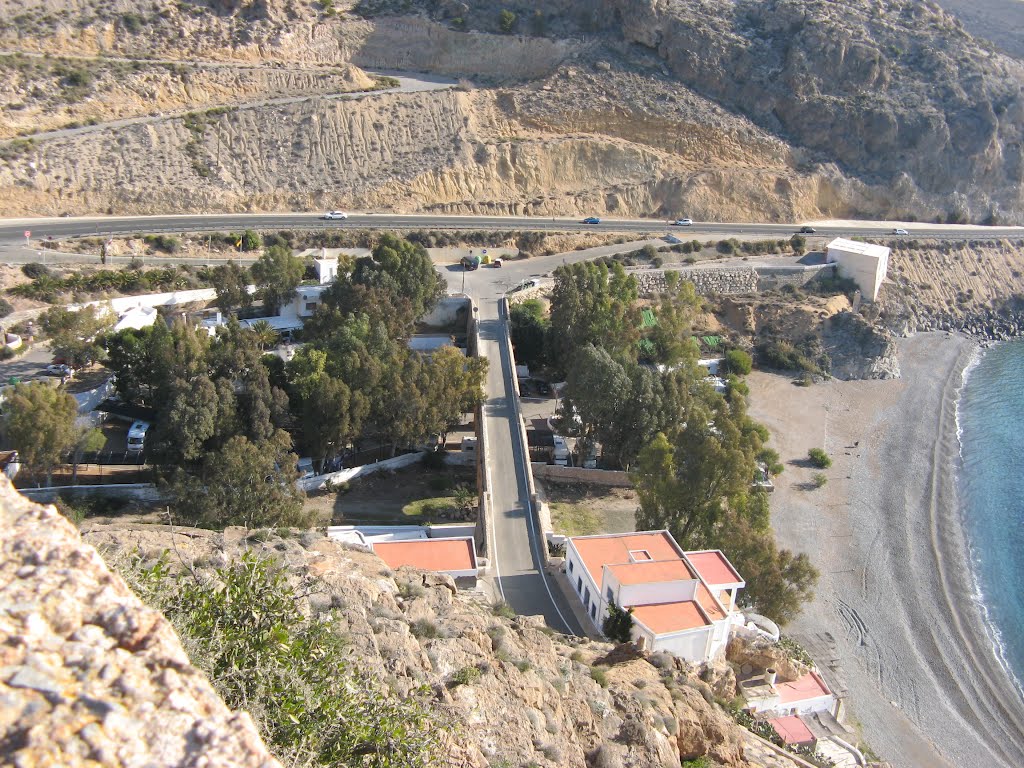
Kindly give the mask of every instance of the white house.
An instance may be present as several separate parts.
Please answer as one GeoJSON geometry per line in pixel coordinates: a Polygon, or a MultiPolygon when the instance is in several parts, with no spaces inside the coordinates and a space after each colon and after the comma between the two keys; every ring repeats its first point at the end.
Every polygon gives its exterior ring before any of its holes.
{"type": "Polygon", "coordinates": [[[777,679],[775,670],[768,669],[764,675],[741,682],[740,689],[746,701],[746,709],[755,714],[787,716],[792,715],[805,715],[823,712],[835,713],[837,700],[817,671],[812,670],[794,680],[782,681],[777,679]]]}
{"type": "Polygon", "coordinates": [[[599,631],[611,604],[633,611],[632,639],[642,648],[654,651],[666,651],[692,662],[710,661],[723,654],[733,625],[742,624],[742,614],[736,610],[737,593],[746,584],[721,551],[684,552],[666,530],[648,532],[572,537],[566,541],[566,573],[592,625],[599,631]]]}
{"type": "Polygon", "coordinates": [[[323,258],[314,259],[314,263],[320,284],[323,285],[329,284],[335,281],[338,275],[339,265],[338,257],[330,258],[323,257],[323,258]]]}
{"type": "Polygon", "coordinates": [[[890,249],[883,246],[844,239],[836,238],[827,245],[827,263],[836,263],[841,277],[851,279],[857,284],[865,300],[873,302],[877,300],[878,292],[887,272],[890,249]]]}

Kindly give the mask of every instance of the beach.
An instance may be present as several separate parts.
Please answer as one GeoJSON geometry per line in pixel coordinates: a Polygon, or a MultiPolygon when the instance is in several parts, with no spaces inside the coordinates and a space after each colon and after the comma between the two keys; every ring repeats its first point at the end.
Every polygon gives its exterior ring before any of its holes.
{"type": "Polygon", "coordinates": [[[903,379],[889,381],[829,382],[798,388],[791,378],[758,372],[751,375],[751,415],[768,426],[785,467],[772,500],[773,521],[781,546],[808,553],[822,574],[815,598],[784,632],[798,638],[832,634],[849,695],[848,712],[870,749],[899,768],[1024,766],[1024,702],[998,658],[979,605],[956,494],[956,470],[959,454],[955,408],[964,370],[976,356],[976,343],[963,337],[932,333],[901,340],[899,354],[903,379]],[[813,470],[803,461],[811,447],[824,447],[833,460],[826,487],[812,489],[813,470]]]}

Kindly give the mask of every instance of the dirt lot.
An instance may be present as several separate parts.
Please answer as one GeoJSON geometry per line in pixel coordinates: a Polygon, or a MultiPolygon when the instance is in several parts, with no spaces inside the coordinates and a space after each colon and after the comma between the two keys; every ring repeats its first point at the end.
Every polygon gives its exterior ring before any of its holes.
{"type": "MultiPolygon", "coordinates": [[[[347,491],[312,493],[307,499],[307,507],[315,510],[320,525],[374,524],[422,524],[466,519],[466,515],[457,512],[455,489],[461,485],[476,493],[475,471],[469,467],[449,467],[443,470],[429,470],[419,465],[393,472],[379,472],[351,482],[347,491]]],[[[470,515],[475,520],[475,512],[470,515]]]]}
{"type": "Polygon", "coordinates": [[[635,530],[635,513],[638,503],[635,491],[629,488],[612,488],[586,484],[553,482],[549,480],[538,484],[551,509],[554,532],[566,535],[585,535],[601,533],[621,533],[635,530]]]}

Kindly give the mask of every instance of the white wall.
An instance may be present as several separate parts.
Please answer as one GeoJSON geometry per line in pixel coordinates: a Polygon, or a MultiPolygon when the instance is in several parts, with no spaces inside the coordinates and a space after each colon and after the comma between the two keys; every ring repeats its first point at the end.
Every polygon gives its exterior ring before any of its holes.
{"type": "Polygon", "coordinates": [[[166,306],[213,300],[216,296],[215,289],[198,289],[120,297],[106,300],[89,301],[83,304],[73,304],[68,306],[69,310],[76,311],[86,306],[94,306],[109,305],[113,311],[119,315],[137,306],[152,307],[166,306]]]}
{"type": "Polygon", "coordinates": [[[566,551],[566,574],[577,597],[583,605],[584,609],[594,626],[599,630],[607,607],[602,599],[599,587],[590,577],[571,541],[568,541],[566,551]],[[595,619],[590,611],[590,607],[596,604],[597,608],[595,619]],[[584,598],[589,588],[589,606],[584,598]],[[570,571],[570,562],[572,566],[570,571]]]}
{"type": "Polygon", "coordinates": [[[386,469],[394,469],[409,466],[421,460],[423,454],[420,452],[403,455],[371,464],[342,470],[338,472],[301,479],[297,481],[297,485],[302,491],[320,490],[328,480],[334,483],[342,483],[367,474],[386,469]]]}
{"type": "Polygon", "coordinates": [[[876,256],[857,253],[829,246],[827,261],[838,265],[839,276],[854,280],[860,289],[864,300],[873,302],[877,300],[878,292],[887,272],[888,258],[888,248],[884,256],[876,256]]]}
{"type": "Polygon", "coordinates": [[[663,651],[671,653],[689,661],[698,662],[704,661],[710,635],[710,628],[704,628],[692,631],[673,635],[662,636],[655,639],[652,650],[663,651]]]}
{"type": "Polygon", "coordinates": [[[457,297],[448,297],[440,300],[435,308],[421,319],[422,323],[429,326],[444,326],[457,320],[459,309],[464,309],[464,319],[469,323],[471,311],[471,304],[469,298],[457,297]]]}
{"type": "MultiPolygon", "coordinates": [[[[657,604],[693,600],[696,592],[697,580],[679,580],[678,581],[617,586],[616,592],[619,605],[636,605],[657,604]]],[[[614,579],[614,574],[609,575],[614,579]]]]}

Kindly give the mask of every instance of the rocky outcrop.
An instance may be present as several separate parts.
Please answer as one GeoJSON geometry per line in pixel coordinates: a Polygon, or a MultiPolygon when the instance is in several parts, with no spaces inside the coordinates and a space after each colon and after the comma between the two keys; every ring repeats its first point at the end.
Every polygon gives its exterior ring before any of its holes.
{"type": "Polygon", "coordinates": [[[6,763],[21,766],[177,766],[193,768],[212,765],[243,768],[280,768],[267,750],[246,713],[231,713],[201,673],[192,667],[171,625],[158,613],[145,607],[118,576],[110,572],[93,547],[83,543],[74,527],[51,507],[35,506],[14,492],[7,478],[0,477],[0,664],[0,743],[6,763]]]}
{"type": "Polygon", "coordinates": [[[843,380],[892,379],[900,377],[900,369],[894,337],[888,331],[869,322],[861,315],[851,312],[843,312],[828,319],[824,324],[822,332],[822,345],[831,362],[830,374],[835,378],[843,380]]]}
{"type": "Polygon", "coordinates": [[[274,535],[251,537],[238,528],[219,533],[153,526],[92,526],[85,538],[105,552],[137,551],[150,558],[172,548],[172,561],[203,569],[222,566],[247,550],[279,558],[291,578],[306,585],[303,610],[312,614],[337,608],[336,626],[348,639],[350,662],[387,683],[399,695],[424,685],[432,689],[439,722],[449,723],[448,764],[469,767],[506,764],[582,768],[586,766],[679,766],[681,761],[705,755],[715,764],[732,768],[761,765],[747,759],[742,745],[743,733],[714,702],[714,691],[686,664],[666,654],[643,655],[631,648],[560,636],[547,628],[539,617],[505,618],[494,614],[481,596],[458,591],[449,577],[403,569],[392,573],[375,555],[352,550],[312,532],[284,540],[274,535]]]}

